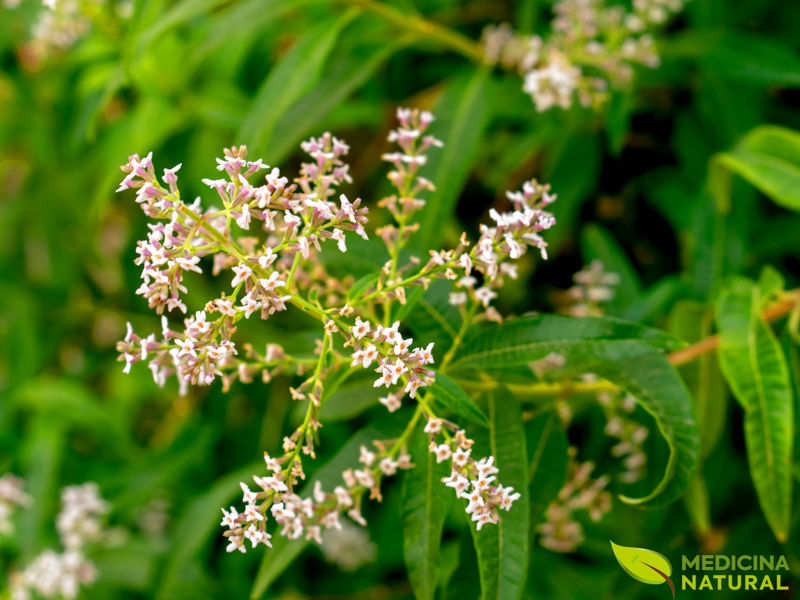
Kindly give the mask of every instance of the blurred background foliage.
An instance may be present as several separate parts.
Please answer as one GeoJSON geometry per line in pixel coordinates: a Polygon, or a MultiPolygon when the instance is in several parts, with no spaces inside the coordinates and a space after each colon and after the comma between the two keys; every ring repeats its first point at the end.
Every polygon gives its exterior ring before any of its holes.
{"type": "MultiPolygon", "coordinates": [[[[261,451],[277,449],[282,433],[297,416],[288,396],[289,380],[195,390],[180,398],[174,382],[159,390],[144,368],[124,377],[114,349],[127,321],[147,331],[158,326],[143,300],[131,293],[139,285],[133,250],[146,225],[132,198],[113,195],[127,154],[154,151],[158,168],[182,162],[183,195],[205,194],[199,178],[211,176],[222,147],[248,142],[252,154],[289,172],[299,164],[298,142],[329,129],[350,143],[354,183],[347,193],[373,203],[387,188],[381,156],[397,105],[416,105],[436,111],[435,133],[448,145],[422,172],[436,181],[437,230],[421,232],[427,241],[453,243],[462,230],[474,233],[488,211],[531,175],[551,183],[559,198],[554,209],[559,224],[549,233],[550,261],[523,263],[522,275],[500,300],[500,312],[553,311],[578,268],[597,257],[622,279],[608,314],[667,328],[690,342],[711,333],[711,305],[722,279],[736,273],[757,277],[766,263],[784,273],[788,287],[797,287],[800,216],[768,201],[752,185],[734,179],[728,212],[717,210],[706,185],[710,158],[732,148],[749,131],[765,122],[800,130],[800,2],[693,0],[657,41],[663,65],[638,72],[633,90],[613,94],[604,108],[536,111],[515,73],[486,72],[460,55],[344,3],[274,0],[142,0],[94,4],[89,30],[67,49],[45,48],[30,42],[41,3],[25,0],[16,8],[0,9],[0,470],[23,476],[34,503],[17,518],[17,535],[0,539],[1,570],[21,565],[57,539],[53,522],[61,486],[94,480],[112,505],[108,523],[125,529],[120,544],[94,553],[100,580],[83,592],[85,598],[246,598],[262,556],[226,556],[218,528],[219,508],[238,495],[238,482],[257,470],[261,451]]],[[[710,366],[719,429],[705,450],[706,489],[690,489],[688,501],[647,512],[618,503],[601,523],[585,522],[586,541],[577,552],[563,556],[534,545],[527,577],[529,597],[634,598],[666,593],[629,579],[614,562],[607,540],[653,548],[673,557],[700,552],[787,554],[796,566],[800,560],[796,520],[787,545],[775,543],[755,498],[744,451],[741,408],[726,399],[716,365],[710,366]],[[709,515],[693,513],[693,494],[708,494],[709,515]]],[[[367,516],[374,557],[351,574],[310,547],[294,562],[278,560],[268,597],[410,598],[398,534],[401,485],[391,482],[382,506],[370,505],[367,516]]],[[[396,9],[447,25],[477,40],[486,23],[510,22],[523,33],[546,29],[552,15],[548,1],[392,0],[396,9]]],[[[446,529],[442,559],[443,597],[474,597],[478,588],[471,540],[454,513],[446,529]]],[[[327,409],[321,452],[336,449],[381,412],[372,398],[342,393],[327,409]]],[[[601,408],[590,405],[567,432],[583,458],[595,460],[598,472],[614,471],[601,408]]],[[[254,337],[300,348],[310,348],[309,322],[291,311],[255,328],[254,337]]],[[[357,277],[376,261],[367,253],[351,252],[335,266],[341,275],[357,277]]],[[[215,282],[197,278],[186,300],[197,309],[215,282]]],[[[658,481],[661,465],[654,445],[648,481],[658,481]]]]}

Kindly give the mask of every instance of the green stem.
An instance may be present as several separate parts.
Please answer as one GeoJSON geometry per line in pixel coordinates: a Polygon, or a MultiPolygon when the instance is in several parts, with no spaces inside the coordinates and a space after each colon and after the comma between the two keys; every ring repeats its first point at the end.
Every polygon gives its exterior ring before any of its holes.
{"type": "Polygon", "coordinates": [[[404,13],[384,3],[373,0],[338,0],[344,3],[369,11],[383,18],[387,21],[397,26],[419,35],[424,38],[430,39],[456,51],[478,64],[485,64],[484,52],[480,44],[453,30],[417,15],[404,13]]]}

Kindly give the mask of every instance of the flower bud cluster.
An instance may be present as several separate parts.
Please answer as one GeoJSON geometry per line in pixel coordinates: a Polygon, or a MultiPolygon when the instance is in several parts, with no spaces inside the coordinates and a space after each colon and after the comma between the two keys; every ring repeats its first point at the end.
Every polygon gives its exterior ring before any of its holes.
{"type": "Polygon", "coordinates": [[[624,393],[600,393],[597,398],[606,413],[606,421],[605,431],[606,435],[619,440],[611,449],[611,453],[614,457],[623,459],[624,470],[619,476],[620,480],[626,483],[633,483],[638,481],[644,476],[647,458],[643,445],[649,433],[647,429],[629,416],[636,408],[636,399],[632,395],[624,393]]]}
{"type": "Polygon", "coordinates": [[[574,514],[579,511],[586,511],[592,521],[599,521],[611,508],[611,494],[605,489],[609,481],[605,475],[593,480],[590,476],[594,466],[593,462],[578,463],[576,459],[576,448],[570,447],[567,481],[555,500],[548,507],[545,513],[546,521],[538,526],[537,530],[541,535],[540,542],[543,547],[555,552],[573,552],[584,540],[583,527],[574,514]]]}
{"type": "Polygon", "coordinates": [[[30,600],[35,597],[72,599],[77,597],[81,586],[92,583],[98,577],[94,565],[86,556],[85,551],[88,544],[102,539],[106,533],[99,519],[108,511],[108,504],[100,497],[97,485],[92,482],[64,488],[61,493],[62,509],[56,519],[56,526],[65,552],[59,553],[49,549],[38,555],[21,573],[13,573],[11,577],[11,600],[30,600]]]}
{"type": "Polygon", "coordinates": [[[255,491],[242,481],[244,510],[241,514],[232,505],[228,510],[222,509],[223,517],[221,525],[227,528],[224,534],[228,541],[227,551],[247,552],[246,541],[254,548],[260,544],[271,547],[271,534],[266,531],[270,515],[279,527],[279,534],[290,539],[304,538],[321,544],[323,529],[342,529],[340,515],[344,513],[361,526],[367,524],[361,513],[361,500],[364,492],[369,489],[371,498],[381,499],[380,484],[382,477],[394,475],[400,469],[409,469],[413,466],[405,449],[397,445],[388,449],[383,442],[373,442],[377,449],[375,453],[363,445],[360,450],[361,468],[349,468],[342,473],[343,485],[336,486],[331,492],[326,492],[319,481],[315,482],[312,495],[304,498],[293,492],[298,478],[296,457],[286,455],[279,459],[264,454],[268,475],[264,477],[254,475],[255,491]]]}
{"type": "Polygon", "coordinates": [[[452,474],[442,479],[443,484],[455,490],[457,497],[468,500],[465,510],[479,531],[485,524],[496,524],[499,520],[499,509],[509,511],[514,503],[521,495],[511,487],[500,485],[495,476],[498,472],[493,456],[485,457],[476,460],[471,456],[474,440],[468,438],[465,431],[442,419],[430,416],[424,429],[425,433],[429,434],[429,451],[435,455],[437,463],[450,461],[452,474]],[[455,432],[451,437],[450,431],[455,432]]]}
{"type": "Polygon", "coordinates": [[[573,277],[575,285],[567,291],[572,303],[566,310],[567,314],[577,317],[594,316],[600,316],[604,314],[604,305],[613,300],[615,293],[614,287],[619,283],[619,274],[605,272],[603,263],[596,259],[591,262],[589,266],[576,273],[573,277]]]}
{"type": "Polygon", "coordinates": [[[7,535],[14,533],[14,528],[11,519],[17,508],[26,506],[30,504],[31,499],[23,490],[23,480],[9,473],[5,473],[0,479],[0,534],[7,535]]]}
{"type": "Polygon", "coordinates": [[[567,109],[572,105],[576,96],[582,105],[588,106],[606,97],[609,86],[622,87],[632,80],[634,66],[639,65],[654,68],[660,63],[651,31],[683,9],[684,0],[635,0],[631,11],[605,0],[559,0],[554,6],[555,17],[548,37],[517,35],[508,24],[485,27],[482,41],[487,62],[518,70],[524,77],[524,91],[531,95],[537,110],[541,112],[556,106],[567,109]]]}

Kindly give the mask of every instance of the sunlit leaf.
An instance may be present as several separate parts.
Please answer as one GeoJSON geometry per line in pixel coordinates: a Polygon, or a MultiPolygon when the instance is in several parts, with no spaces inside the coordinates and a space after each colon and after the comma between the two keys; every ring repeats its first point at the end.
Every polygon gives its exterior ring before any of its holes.
{"type": "Polygon", "coordinates": [[[735,396],[745,410],[744,430],[751,475],[765,516],[777,538],[782,541],[786,539],[790,526],[792,485],[791,468],[794,428],[792,387],[784,355],[769,326],[761,316],[759,290],[752,282],[737,277],[726,287],[718,300],[716,317],[720,333],[719,358],[723,373],[735,396]]]}

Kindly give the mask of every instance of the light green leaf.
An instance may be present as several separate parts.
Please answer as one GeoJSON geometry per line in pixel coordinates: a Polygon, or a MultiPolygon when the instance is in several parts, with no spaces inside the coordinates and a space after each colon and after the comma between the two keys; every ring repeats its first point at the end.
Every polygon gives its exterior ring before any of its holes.
{"type": "Polygon", "coordinates": [[[414,434],[410,449],[415,468],[405,472],[403,479],[403,539],[404,557],[412,587],[416,597],[421,600],[432,600],[439,580],[440,547],[445,518],[456,497],[452,489],[445,486],[441,479],[448,476],[450,471],[448,462],[437,464],[434,454],[428,450],[428,435],[423,432],[421,423],[414,434]]]}
{"type": "Polygon", "coordinates": [[[433,396],[435,405],[479,425],[488,426],[488,420],[486,416],[480,409],[470,396],[465,393],[458,384],[449,377],[441,373],[436,373],[436,377],[434,382],[429,389],[433,396]]]}
{"type": "Polygon", "coordinates": [[[526,444],[520,403],[513,395],[502,389],[488,394],[487,403],[490,425],[490,452],[495,458],[502,484],[513,488],[521,495],[508,512],[502,511],[497,525],[486,525],[478,532],[474,524],[470,526],[477,555],[483,600],[513,600],[522,597],[527,575],[530,536],[529,531],[530,506],[528,492],[528,466],[526,444]]]}
{"type": "Polygon", "coordinates": [[[420,229],[410,240],[410,246],[418,251],[439,247],[444,233],[443,225],[452,213],[458,197],[466,181],[478,151],[485,128],[489,120],[489,104],[487,97],[488,69],[477,69],[468,79],[458,78],[451,81],[439,103],[438,118],[430,128],[430,133],[444,141],[445,146],[441,149],[433,148],[428,153],[428,163],[423,170],[424,175],[437,186],[436,191],[430,194],[426,200],[426,205],[419,215],[420,229]]]}
{"type": "Polygon", "coordinates": [[[777,296],[785,290],[785,282],[783,276],[773,267],[767,265],[763,267],[758,281],[759,293],[762,308],[768,303],[774,301],[777,296]]]}
{"type": "Polygon", "coordinates": [[[790,523],[792,486],[791,469],[793,438],[793,400],[789,375],[784,355],[770,328],[761,316],[759,288],[749,281],[738,277],[726,287],[717,302],[717,322],[720,333],[719,356],[722,370],[735,396],[745,410],[744,424],[749,466],[759,500],[766,518],[778,540],[783,541],[787,538],[790,523]]]}
{"type": "Polygon", "coordinates": [[[289,107],[316,83],[340,33],[358,14],[357,9],[349,9],[338,17],[334,23],[324,22],[311,29],[277,62],[262,85],[239,129],[238,139],[246,141],[256,155],[263,154],[276,123],[282,118],[289,107]]]}
{"type": "MultiPolygon", "coordinates": [[[[461,351],[451,365],[449,371],[501,370],[528,364],[553,352],[561,353],[566,359],[565,367],[554,371],[553,376],[578,376],[583,373],[591,372],[612,382],[631,393],[654,419],[670,450],[669,458],[662,479],[651,493],[641,498],[620,497],[623,501],[634,504],[652,503],[658,496],[661,505],[671,501],[682,494],[694,473],[698,457],[699,437],[690,398],[680,378],[664,354],[647,343],[647,339],[623,339],[624,331],[630,335],[637,331],[635,326],[605,319],[572,319],[541,315],[506,322],[467,338],[461,351]],[[614,340],[614,334],[622,338],[614,340]]],[[[670,336],[650,336],[661,342],[670,336]]],[[[647,335],[647,328],[638,328],[640,334],[647,335]]]]}
{"type": "Polygon", "coordinates": [[[736,174],[749,182],[780,205],[793,210],[800,210],[800,133],[787,129],[774,126],[761,126],[748,133],[732,151],[714,156],[709,169],[709,187],[718,205],[726,210],[730,203],[731,174],[736,174]]]}

